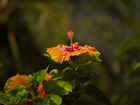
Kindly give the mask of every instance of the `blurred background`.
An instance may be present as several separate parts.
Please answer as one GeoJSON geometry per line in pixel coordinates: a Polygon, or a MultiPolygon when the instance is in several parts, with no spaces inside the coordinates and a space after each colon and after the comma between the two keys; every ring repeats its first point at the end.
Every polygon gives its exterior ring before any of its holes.
{"type": "Polygon", "coordinates": [[[88,45],[96,47],[101,53],[101,59],[104,61],[100,64],[93,64],[89,65],[89,69],[96,73],[97,79],[95,84],[104,91],[111,101],[113,105],[140,105],[140,39],[140,0],[58,0],[0,0],[0,90],[3,90],[4,84],[8,78],[18,73],[28,75],[38,71],[38,70],[43,69],[50,64],[50,69],[55,68],[61,69],[65,67],[65,64],[62,66],[43,56],[46,50],[46,48],[56,46],[59,44],[65,44],[69,45],[70,41],[68,39],[66,34],[69,29],[73,30],[75,34],[74,37],[74,41],[78,41],[82,45],[88,45]]]}

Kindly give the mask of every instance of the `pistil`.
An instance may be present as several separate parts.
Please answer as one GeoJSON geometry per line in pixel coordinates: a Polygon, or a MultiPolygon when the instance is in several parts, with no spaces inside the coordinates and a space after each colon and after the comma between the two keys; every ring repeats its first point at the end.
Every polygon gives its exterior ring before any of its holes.
{"type": "Polygon", "coordinates": [[[67,32],[69,39],[70,37],[71,43],[71,50],[74,51],[73,46],[73,42],[72,37],[73,39],[74,32],[71,31],[73,30],[69,30],[68,33],[67,32]]]}

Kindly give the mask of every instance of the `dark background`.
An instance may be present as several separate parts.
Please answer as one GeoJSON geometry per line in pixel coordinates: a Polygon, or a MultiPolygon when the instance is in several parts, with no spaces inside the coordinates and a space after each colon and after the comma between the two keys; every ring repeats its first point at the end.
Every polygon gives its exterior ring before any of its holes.
{"type": "Polygon", "coordinates": [[[50,64],[50,69],[57,68],[61,69],[65,67],[65,64],[62,65],[55,63],[50,59],[43,56],[46,50],[46,48],[56,46],[59,44],[65,44],[69,45],[70,41],[68,39],[66,34],[69,29],[73,30],[75,34],[74,37],[74,41],[78,41],[82,45],[88,45],[96,47],[101,53],[101,59],[104,61],[100,64],[90,64],[88,69],[92,69],[94,73],[95,72],[97,79],[95,84],[102,89],[109,98],[113,105],[140,105],[140,39],[140,0],[58,0],[60,1],[54,0],[0,0],[0,90],[3,90],[4,84],[8,78],[18,73],[28,75],[46,67],[50,64]]]}

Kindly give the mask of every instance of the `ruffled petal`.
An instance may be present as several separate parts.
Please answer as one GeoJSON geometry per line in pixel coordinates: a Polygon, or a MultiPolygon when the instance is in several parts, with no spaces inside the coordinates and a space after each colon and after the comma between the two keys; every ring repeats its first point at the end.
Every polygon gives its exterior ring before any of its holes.
{"type": "Polygon", "coordinates": [[[5,93],[7,93],[13,89],[16,85],[23,85],[27,86],[28,84],[28,76],[24,75],[20,75],[18,74],[14,76],[10,78],[9,78],[5,84],[4,89],[5,93]]]}

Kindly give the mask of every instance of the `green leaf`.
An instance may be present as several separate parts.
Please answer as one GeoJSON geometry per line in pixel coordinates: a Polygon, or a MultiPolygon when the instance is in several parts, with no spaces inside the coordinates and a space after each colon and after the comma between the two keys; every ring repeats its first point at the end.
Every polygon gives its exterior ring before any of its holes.
{"type": "Polygon", "coordinates": [[[43,55],[43,56],[50,57],[50,55],[46,53],[44,54],[43,55]]]}
{"type": "Polygon", "coordinates": [[[140,34],[138,34],[131,39],[131,40],[126,43],[122,49],[123,52],[127,50],[131,49],[138,46],[139,48],[140,42],[140,34]]]}
{"type": "Polygon", "coordinates": [[[8,94],[6,94],[0,91],[0,103],[3,104],[11,104],[12,102],[11,101],[13,100],[11,96],[8,94]]]}
{"type": "Polygon", "coordinates": [[[24,101],[28,99],[28,92],[25,86],[23,85],[17,85],[15,88],[8,93],[7,94],[2,92],[0,92],[0,103],[3,104],[18,104],[20,102],[24,101]]]}
{"type": "Polygon", "coordinates": [[[111,105],[111,103],[107,96],[105,95],[103,91],[94,85],[92,84],[87,84],[89,85],[85,86],[84,92],[91,98],[95,99],[101,103],[108,105],[111,105]]]}
{"type": "Polygon", "coordinates": [[[46,93],[52,93],[60,95],[66,95],[70,93],[68,92],[72,92],[72,85],[67,82],[58,80],[51,80],[49,81],[45,82],[47,81],[43,81],[44,88],[46,93]]]}
{"type": "Polygon", "coordinates": [[[34,101],[35,104],[38,105],[61,105],[62,101],[62,98],[57,95],[52,95],[54,96],[48,96],[44,98],[40,99],[41,98],[36,98],[34,101]]]}
{"type": "Polygon", "coordinates": [[[133,67],[133,70],[138,70],[136,69],[140,68],[140,62],[136,63],[133,67]]]}
{"type": "Polygon", "coordinates": [[[67,67],[63,69],[63,72],[66,72],[70,70],[70,71],[73,70],[69,67],[67,67]]]}
{"type": "Polygon", "coordinates": [[[88,57],[91,62],[96,63],[102,62],[102,60],[98,57],[100,56],[94,55],[89,55],[89,57],[88,57]]]}
{"type": "Polygon", "coordinates": [[[76,67],[77,66],[85,66],[91,63],[98,63],[102,61],[97,55],[89,55],[83,54],[85,55],[76,56],[72,56],[71,59],[70,64],[76,67]]]}
{"type": "Polygon", "coordinates": [[[34,85],[34,80],[32,76],[30,75],[29,74],[28,81],[28,86],[32,88],[34,85]]]}
{"type": "MultiPolygon", "coordinates": [[[[38,85],[45,79],[45,76],[48,70],[49,66],[47,68],[38,72],[33,74],[33,78],[36,82],[37,86],[38,85]]],[[[30,82],[30,81],[29,80],[29,82],[30,82]]]]}
{"type": "Polygon", "coordinates": [[[63,73],[61,75],[64,80],[69,81],[73,80],[75,77],[75,71],[73,70],[71,69],[73,68],[67,67],[64,69],[63,68],[63,73]]]}
{"type": "Polygon", "coordinates": [[[54,69],[50,71],[49,74],[53,75],[57,75],[58,74],[58,70],[56,69],[54,69]]]}
{"type": "Polygon", "coordinates": [[[61,105],[62,101],[61,97],[60,97],[57,95],[52,95],[54,96],[49,96],[49,98],[53,103],[57,105],[61,105]]]}

